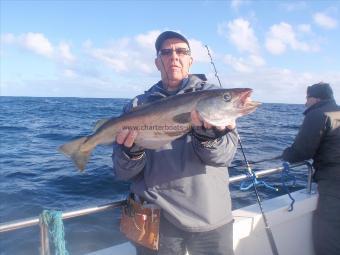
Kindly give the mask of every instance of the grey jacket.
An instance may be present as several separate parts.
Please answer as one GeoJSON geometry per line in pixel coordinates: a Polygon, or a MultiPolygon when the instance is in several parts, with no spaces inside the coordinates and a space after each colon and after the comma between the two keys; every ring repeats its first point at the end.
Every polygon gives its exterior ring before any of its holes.
{"type": "MultiPolygon", "coordinates": [[[[156,150],[145,150],[145,154],[139,159],[135,160],[129,158],[122,150],[120,146],[115,146],[113,157],[115,177],[120,180],[131,180],[131,191],[147,200],[160,206],[165,217],[176,226],[186,231],[195,232],[209,231],[217,228],[231,221],[232,217],[231,200],[229,190],[229,179],[227,167],[233,159],[237,145],[237,134],[235,129],[219,139],[203,143],[189,133],[156,150]]],[[[138,96],[127,105],[125,111],[131,110],[135,106],[150,102],[169,95],[168,91],[163,89],[161,81],[142,95],[138,96]]],[[[185,93],[189,91],[211,89],[216,87],[207,83],[202,76],[191,75],[189,79],[185,79],[176,94],[185,93]]]]}
{"type": "Polygon", "coordinates": [[[314,177],[316,181],[326,180],[327,181],[340,181],[340,107],[336,105],[335,100],[324,100],[313,105],[304,112],[305,116],[303,123],[298,133],[292,146],[284,150],[283,155],[283,159],[291,163],[311,159],[313,159],[313,165],[316,170],[315,176],[314,177]]]}

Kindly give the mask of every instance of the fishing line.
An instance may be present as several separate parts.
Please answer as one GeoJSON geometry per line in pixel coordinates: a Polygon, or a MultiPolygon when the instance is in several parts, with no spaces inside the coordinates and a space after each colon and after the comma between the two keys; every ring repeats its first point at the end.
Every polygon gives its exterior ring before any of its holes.
{"type": "Polygon", "coordinates": [[[206,49],[207,49],[208,55],[210,59],[210,63],[212,64],[214,70],[215,76],[217,79],[219,83],[220,87],[222,87],[221,81],[220,81],[218,73],[215,65],[212,59],[212,57],[210,53],[209,49],[207,45],[205,45],[206,49]]]}
{"type": "MultiPolygon", "coordinates": [[[[250,174],[253,183],[254,189],[256,196],[257,202],[259,206],[261,213],[265,226],[266,233],[268,237],[270,244],[272,252],[275,255],[279,255],[277,247],[274,239],[273,234],[269,225],[267,219],[263,210],[262,204],[256,185],[255,180],[256,176],[252,170],[245,154],[239,134],[237,133],[238,140],[243,157],[249,174],[250,174]]],[[[210,60],[215,72],[215,76],[216,76],[220,85],[220,87],[222,87],[217,71],[208,47],[206,44],[205,46],[207,49],[210,60]]]]}
{"type": "MultiPolygon", "coordinates": [[[[262,159],[257,161],[248,161],[249,164],[252,165],[261,163],[269,161],[277,160],[282,158],[282,155],[281,155],[271,158],[262,159]]],[[[244,162],[240,162],[242,163],[232,165],[228,167],[233,168],[238,167],[246,165],[246,163],[244,162]]]]}
{"type": "Polygon", "coordinates": [[[157,56],[158,57],[159,57],[163,68],[165,72],[167,81],[167,82],[166,86],[164,83],[163,86],[165,85],[165,89],[168,90],[169,82],[169,77],[163,61],[162,57],[158,51],[157,56]]]}
{"type": "Polygon", "coordinates": [[[265,228],[270,244],[272,251],[272,252],[274,255],[278,255],[279,254],[277,248],[273,235],[273,234],[269,225],[265,214],[263,210],[262,204],[256,185],[255,180],[256,176],[252,170],[248,161],[245,154],[239,134],[237,134],[239,143],[246,165],[248,171],[252,178],[251,178],[253,183],[254,189],[256,196],[257,201],[262,215],[265,226],[265,228]]]}
{"type": "MultiPolygon", "coordinates": [[[[170,82],[168,73],[165,67],[162,56],[160,53],[161,52],[157,52],[157,58],[159,58],[161,62],[161,63],[166,75],[167,84],[165,85],[165,89],[168,90],[169,86],[169,82],[170,82]]],[[[190,70],[190,67],[189,68],[190,70]]]]}

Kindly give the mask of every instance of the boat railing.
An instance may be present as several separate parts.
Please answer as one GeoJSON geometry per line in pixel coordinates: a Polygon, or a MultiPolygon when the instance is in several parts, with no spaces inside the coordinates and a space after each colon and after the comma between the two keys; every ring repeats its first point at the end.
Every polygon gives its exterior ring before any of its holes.
{"type": "MultiPolygon", "coordinates": [[[[25,228],[36,225],[40,225],[41,239],[41,243],[42,247],[46,246],[46,238],[44,238],[46,235],[46,230],[43,225],[45,225],[40,221],[39,217],[17,221],[7,222],[0,225],[0,233],[11,231],[19,229],[25,228]]],[[[122,206],[126,203],[126,200],[119,200],[106,204],[93,207],[85,208],[62,213],[62,219],[66,219],[78,217],[100,212],[105,211],[111,209],[118,208],[122,206]]],[[[302,166],[307,166],[308,170],[306,190],[310,195],[312,192],[312,177],[314,173],[314,169],[309,161],[305,161],[289,165],[291,169],[296,168],[302,166]]],[[[262,177],[270,175],[284,171],[284,166],[278,167],[269,169],[254,171],[256,178],[262,177]]],[[[249,174],[240,174],[242,175],[233,176],[229,178],[229,183],[234,183],[239,182],[245,180],[249,178],[249,174]]],[[[45,254],[43,250],[41,254],[45,254]]]]}

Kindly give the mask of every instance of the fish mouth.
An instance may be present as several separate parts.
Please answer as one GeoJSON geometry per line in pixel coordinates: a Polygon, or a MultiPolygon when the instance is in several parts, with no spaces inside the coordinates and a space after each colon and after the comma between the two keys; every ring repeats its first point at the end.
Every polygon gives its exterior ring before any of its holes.
{"type": "Polygon", "coordinates": [[[255,111],[258,106],[262,104],[261,103],[256,101],[252,101],[251,97],[250,97],[253,91],[251,90],[253,89],[243,89],[245,90],[241,92],[238,101],[238,108],[240,108],[242,113],[245,114],[251,113],[251,112],[255,111]]]}
{"type": "Polygon", "coordinates": [[[252,93],[252,89],[245,89],[244,91],[240,93],[239,99],[240,101],[243,105],[250,100],[251,100],[250,97],[252,93]]]}

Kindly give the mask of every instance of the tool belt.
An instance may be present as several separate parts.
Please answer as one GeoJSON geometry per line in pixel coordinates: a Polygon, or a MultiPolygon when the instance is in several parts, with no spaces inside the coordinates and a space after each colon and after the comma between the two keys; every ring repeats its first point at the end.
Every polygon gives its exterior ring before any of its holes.
{"type": "Polygon", "coordinates": [[[120,226],[120,231],[131,241],[146,247],[153,250],[158,250],[159,240],[160,209],[157,205],[148,203],[143,203],[135,200],[132,194],[127,198],[127,204],[123,206],[121,219],[120,226]]]}

